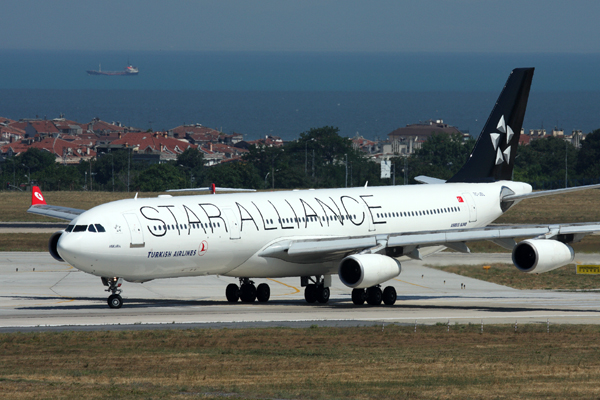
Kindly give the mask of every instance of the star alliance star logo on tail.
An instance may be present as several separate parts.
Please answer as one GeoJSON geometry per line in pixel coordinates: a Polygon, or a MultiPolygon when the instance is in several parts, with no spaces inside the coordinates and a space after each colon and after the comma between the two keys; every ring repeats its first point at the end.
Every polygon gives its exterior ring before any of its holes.
{"type": "Polygon", "coordinates": [[[498,165],[502,164],[504,162],[509,163],[510,159],[511,150],[511,146],[509,144],[514,134],[512,128],[505,123],[504,114],[498,122],[497,129],[500,133],[491,133],[490,135],[492,143],[496,152],[496,157],[495,164],[498,165]],[[501,148],[500,138],[502,133],[506,133],[506,144],[503,150],[501,148]]]}

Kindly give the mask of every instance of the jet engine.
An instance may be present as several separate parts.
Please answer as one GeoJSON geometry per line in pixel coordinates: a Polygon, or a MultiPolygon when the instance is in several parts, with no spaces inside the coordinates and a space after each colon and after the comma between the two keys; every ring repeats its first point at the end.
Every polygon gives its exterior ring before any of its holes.
{"type": "Polygon", "coordinates": [[[574,250],[566,244],[555,240],[543,239],[528,239],[517,244],[512,253],[512,259],[515,266],[521,271],[529,273],[541,273],[553,270],[570,263],[574,260],[574,250]]]}
{"type": "Polygon", "coordinates": [[[401,265],[396,259],[386,256],[378,254],[360,254],[348,256],[342,260],[339,267],[339,278],[346,286],[358,289],[371,287],[382,283],[399,275],[401,271],[401,265]]]}
{"type": "Polygon", "coordinates": [[[57,244],[60,237],[64,231],[57,231],[50,238],[48,246],[50,255],[55,259],[62,262],[64,261],[58,253],[57,248],[57,244]]]}

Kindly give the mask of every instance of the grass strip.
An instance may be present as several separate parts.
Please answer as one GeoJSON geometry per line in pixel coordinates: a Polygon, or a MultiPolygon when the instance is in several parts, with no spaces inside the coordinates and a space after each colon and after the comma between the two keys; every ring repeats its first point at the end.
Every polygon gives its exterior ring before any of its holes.
{"type": "Polygon", "coordinates": [[[47,252],[49,240],[52,233],[0,233],[0,251],[4,252],[8,251],[47,252]]]}
{"type": "Polygon", "coordinates": [[[490,282],[518,289],[574,290],[600,290],[600,275],[577,275],[575,265],[571,264],[542,274],[527,274],[520,271],[511,264],[487,264],[490,268],[485,270],[483,265],[476,266],[472,265],[430,266],[429,267],[479,280],[490,282]]]}
{"type": "Polygon", "coordinates": [[[516,334],[513,326],[485,325],[483,333],[478,325],[452,325],[449,333],[445,325],[417,327],[392,325],[349,328],[318,328],[218,329],[139,331],[0,334],[0,398],[85,398],[89,399],[182,398],[225,398],[332,399],[411,398],[415,399],[596,398],[600,384],[600,345],[596,339],[600,333],[600,326],[552,325],[548,334],[545,325],[520,325],[516,334]]]}

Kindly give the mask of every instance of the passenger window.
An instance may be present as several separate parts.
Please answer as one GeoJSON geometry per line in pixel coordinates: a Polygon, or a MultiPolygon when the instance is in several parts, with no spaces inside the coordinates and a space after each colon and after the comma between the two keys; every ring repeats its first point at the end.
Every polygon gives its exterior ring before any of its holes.
{"type": "Polygon", "coordinates": [[[88,231],[91,232],[96,232],[96,230],[93,224],[90,224],[88,228],[88,231]]]}
{"type": "Polygon", "coordinates": [[[74,226],[75,225],[68,225],[66,229],[64,230],[67,232],[71,232],[73,230],[74,226]]]}

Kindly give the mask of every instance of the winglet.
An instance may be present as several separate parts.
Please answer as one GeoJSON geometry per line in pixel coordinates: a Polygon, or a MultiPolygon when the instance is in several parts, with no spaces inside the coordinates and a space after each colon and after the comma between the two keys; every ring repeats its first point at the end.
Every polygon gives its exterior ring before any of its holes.
{"type": "Polygon", "coordinates": [[[32,192],[31,205],[41,205],[39,204],[45,205],[47,204],[43,196],[39,187],[37,186],[33,186],[32,188],[32,192]]]}
{"type": "Polygon", "coordinates": [[[216,186],[213,182],[210,187],[210,190],[212,194],[216,194],[216,186]]]}

